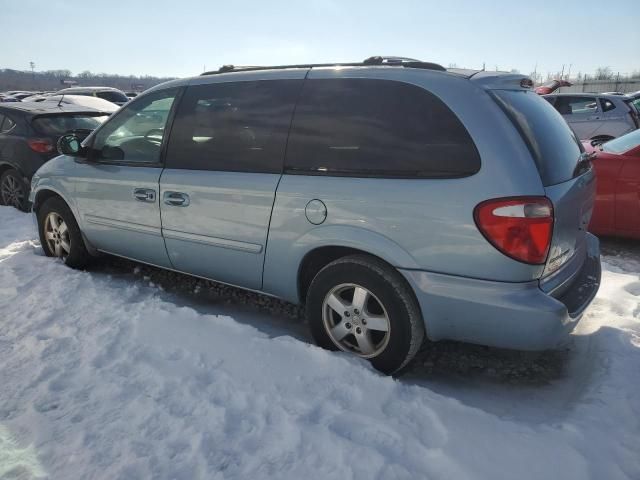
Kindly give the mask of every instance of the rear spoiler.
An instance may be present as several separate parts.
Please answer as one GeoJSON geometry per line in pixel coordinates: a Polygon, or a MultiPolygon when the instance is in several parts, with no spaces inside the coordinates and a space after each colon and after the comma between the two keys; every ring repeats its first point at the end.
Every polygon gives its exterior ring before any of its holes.
{"type": "Polygon", "coordinates": [[[528,76],[520,74],[499,72],[481,71],[469,77],[469,79],[483,88],[491,90],[495,89],[508,90],[533,90],[534,83],[528,76]]]}

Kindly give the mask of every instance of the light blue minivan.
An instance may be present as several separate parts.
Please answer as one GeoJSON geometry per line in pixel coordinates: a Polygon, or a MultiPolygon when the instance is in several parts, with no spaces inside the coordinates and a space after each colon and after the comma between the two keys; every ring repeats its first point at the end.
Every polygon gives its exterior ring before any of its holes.
{"type": "Polygon", "coordinates": [[[397,373],[407,365],[427,337],[432,340],[451,339],[515,349],[537,350],[556,347],[563,341],[596,294],[600,279],[599,244],[587,231],[594,199],[596,178],[576,136],[550,104],[531,91],[531,80],[521,75],[446,69],[436,64],[400,58],[373,57],[361,63],[272,67],[231,67],[159,85],[132,100],[80,143],[79,131],[62,137],[58,146],[62,155],[45,164],[34,176],[30,196],[44,252],[80,269],[99,251],[260,292],[305,305],[312,336],[320,346],[365,357],[381,372],[397,373]]]}

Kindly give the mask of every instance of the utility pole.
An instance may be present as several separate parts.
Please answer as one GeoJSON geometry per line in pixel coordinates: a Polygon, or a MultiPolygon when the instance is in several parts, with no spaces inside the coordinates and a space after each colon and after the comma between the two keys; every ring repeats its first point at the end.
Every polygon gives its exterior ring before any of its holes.
{"type": "Polygon", "coordinates": [[[32,61],[29,62],[29,63],[32,73],[32,88],[35,88],[35,63],[32,61]]]}

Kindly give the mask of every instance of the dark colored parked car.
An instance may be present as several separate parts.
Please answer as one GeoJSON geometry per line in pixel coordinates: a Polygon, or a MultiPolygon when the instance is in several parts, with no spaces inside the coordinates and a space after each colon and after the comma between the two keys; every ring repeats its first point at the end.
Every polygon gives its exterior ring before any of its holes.
{"type": "Polygon", "coordinates": [[[44,105],[40,103],[23,103],[0,104],[0,204],[13,206],[20,209],[27,209],[31,177],[45,162],[58,155],[56,145],[58,138],[65,133],[75,131],[91,131],[103,122],[108,116],[106,112],[70,105],[44,105]]]}

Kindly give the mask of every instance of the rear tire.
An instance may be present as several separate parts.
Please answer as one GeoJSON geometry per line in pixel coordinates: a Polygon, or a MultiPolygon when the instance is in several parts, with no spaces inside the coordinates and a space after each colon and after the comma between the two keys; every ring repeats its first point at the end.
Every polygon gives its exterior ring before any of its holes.
{"type": "Polygon", "coordinates": [[[320,270],[311,283],[307,294],[306,311],[312,335],[317,345],[329,350],[342,350],[369,360],[376,369],[386,374],[397,374],[409,364],[423,343],[425,332],[424,323],[418,303],[406,280],[393,268],[379,259],[366,255],[352,255],[335,260],[320,270]]]}
{"type": "Polygon", "coordinates": [[[44,251],[47,256],[60,258],[67,266],[77,269],[84,268],[89,262],[91,258],[85,246],[80,229],[68,205],[61,198],[53,197],[48,199],[42,204],[37,213],[40,242],[44,251]]]}
{"type": "Polygon", "coordinates": [[[27,211],[29,203],[28,199],[29,191],[29,186],[27,185],[18,171],[14,169],[8,169],[0,177],[0,204],[14,207],[22,211],[27,211]]]}

